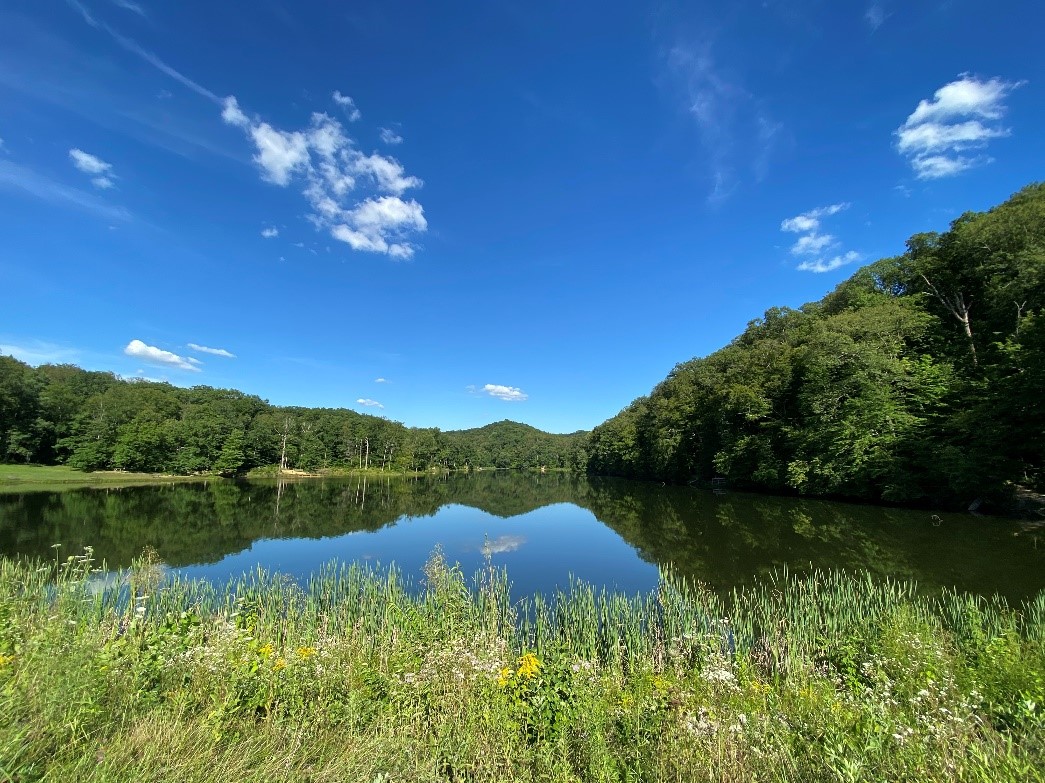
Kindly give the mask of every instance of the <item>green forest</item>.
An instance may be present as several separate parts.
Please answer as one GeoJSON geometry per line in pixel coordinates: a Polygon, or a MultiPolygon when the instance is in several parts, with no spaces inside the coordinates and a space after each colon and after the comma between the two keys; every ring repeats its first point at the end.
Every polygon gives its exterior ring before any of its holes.
{"type": "Polygon", "coordinates": [[[729,345],[708,356],[679,364],[660,385],[590,433],[552,435],[510,420],[463,432],[418,428],[348,410],[280,407],[239,391],[128,380],[67,365],[34,366],[0,355],[0,461],[68,465],[84,470],[235,474],[278,463],[296,469],[346,468],[392,470],[554,467],[607,475],[683,483],[725,479],[731,487],[880,502],[1004,506],[1019,491],[1045,491],[1045,311],[1045,184],[1034,184],[988,212],[962,214],[946,232],[911,236],[904,253],[863,267],[817,303],[768,310],[729,345]]]}
{"type": "Polygon", "coordinates": [[[584,467],[583,434],[553,435],[519,423],[505,421],[474,430],[443,432],[437,429],[409,428],[400,423],[347,410],[273,406],[258,397],[236,391],[199,386],[186,389],[163,383],[121,379],[109,372],[86,371],[71,365],[45,365],[35,368],[8,356],[0,356],[0,463],[66,464],[85,471],[114,470],[183,474],[212,473],[235,475],[255,468],[281,465],[310,472],[324,467],[408,471],[431,469],[571,467],[584,467]]]}
{"type": "Polygon", "coordinates": [[[1045,445],[1045,185],[1035,183],[986,213],[965,213],[944,233],[921,233],[908,239],[905,253],[864,267],[819,301],[795,309],[774,307],[729,345],[710,355],[680,364],[656,388],[595,429],[590,436],[588,468],[594,473],[670,481],[726,479],[731,487],[889,502],[964,505],[978,501],[1003,504],[1019,489],[1042,491],[1045,445]]]}

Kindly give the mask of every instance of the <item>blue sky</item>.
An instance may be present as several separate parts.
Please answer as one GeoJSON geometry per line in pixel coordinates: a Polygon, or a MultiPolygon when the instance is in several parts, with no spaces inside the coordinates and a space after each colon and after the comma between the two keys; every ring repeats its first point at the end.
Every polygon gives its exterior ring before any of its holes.
{"type": "Polygon", "coordinates": [[[913,232],[944,229],[960,212],[992,206],[1042,175],[1045,159],[1045,6],[1039,2],[743,2],[720,3],[398,2],[79,0],[0,0],[0,351],[30,362],[65,362],[178,384],[238,388],[280,404],[349,407],[417,425],[455,429],[510,418],[556,432],[593,427],[651,388],[677,363],[719,349],[769,307],[816,300],[863,263],[898,253],[913,232]]]}

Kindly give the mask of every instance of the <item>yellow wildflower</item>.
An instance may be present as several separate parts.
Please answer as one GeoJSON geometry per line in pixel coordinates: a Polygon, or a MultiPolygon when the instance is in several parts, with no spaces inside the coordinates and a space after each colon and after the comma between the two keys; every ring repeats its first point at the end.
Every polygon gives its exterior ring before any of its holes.
{"type": "Polygon", "coordinates": [[[15,656],[11,655],[7,656],[0,654],[0,669],[5,668],[15,660],[15,656]]]}
{"type": "Polygon", "coordinates": [[[282,669],[286,667],[286,662],[283,658],[279,658],[274,662],[273,667],[273,672],[278,672],[282,670],[282,669]]]}
{"type": "Polygon", "coordinates": [[[274,653],[274,647],[271,643],[267,643],[258,650],[259,654],[265,658],[270,658],[274,653]]]}
{"type": "Polygon", "coordinates": [[[307,660],[314,655],[315,655],[316,651],[313,647],[302,646],[297,648],[297,653],[298,657],[302,660],[307,660]]]}
{"type": "Polygon", "coordinates": [[[541,664],[537,656],[532,653],[527,653],[518,659],[519,666],[517,672],[519,676],[531,679],[537,676],[540,670],[541,664]]]}
{"type": "Polygon", "coordinates": [[[512,678],[512,672],[510,668],[505,667],[500,670],[497,683],[500,688],[505,688],[512,678]]]}

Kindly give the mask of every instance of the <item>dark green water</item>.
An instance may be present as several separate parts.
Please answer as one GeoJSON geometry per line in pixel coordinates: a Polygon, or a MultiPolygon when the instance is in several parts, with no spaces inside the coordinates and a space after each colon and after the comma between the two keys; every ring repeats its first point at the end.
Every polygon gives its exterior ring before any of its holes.
{"type": "Polygon", "coordinates": [[[79,553],[88,544],[110,569],[127,567],[146,545],[156,549],[166,564],[188,575],[221,580],[259,566],[304,578],[332,558],[392,564],[415,576],[437,544],[468,573],[481,566],[487,556],[507,569],[516,591],[548,591],[567,584],[570,575],[595,584],[632,591],[653,587],[661,565],[725,590],[785,566],[794,571],[835,568],[870,570],[876,576],[917,580],[927,592],[947,587],[1021,600],[1045,588],[1045,530],[1005,520],[914,511],[729,493],[720,495],[686,488],[568,476],[485,472],[436,478],[368,480],[348,479],[289,482],[220,482],[0,495],[0,554],[54,559],[56,543],[62,556],[79,553]]]}

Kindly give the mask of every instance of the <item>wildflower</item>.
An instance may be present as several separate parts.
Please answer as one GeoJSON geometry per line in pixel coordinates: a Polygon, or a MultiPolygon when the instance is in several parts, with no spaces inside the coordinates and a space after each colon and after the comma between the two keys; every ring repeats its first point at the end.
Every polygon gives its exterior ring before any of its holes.
{"type": "Polygon", "coordinates": [[[0,653],[0,670],[5,668],[14,661],[16,656],[12,655],[6,656],[0,653]]]}
{"type": "Polygon", "coordinates": [[[274,647],[271,643],[267,643],[257,650],[260,655],[266,659],[270,657],[274,654],[274,647]]]}
{"type": "Polygon", "coordinates": [[[497,683],[500,688],[505,688],[512,678],[512,672],[510,668],[505,667],[500,670],[497,683]]]}
{"type": "Polygon", "coordinates": [[[520,657],[518,661],[519,665],[517,673],[520,677],[524,677],[528,679],[532,679],[538,675],[540,670],[541,664],[537,656],[532,653],[528,653],[520,657]]]}
{"type": "Polygon", "coordinates": [[[296,652],[298,656],[301,660],[307,660],[316,654],[316,650],[312,647],[303,646],[297,648],[296,652]]]}
{"type": "Polygon", "coordinates": [[[282,658],[278,658],[273,665],[273,671],[278,672],[286,667],[286,661],[282,658]]]}

